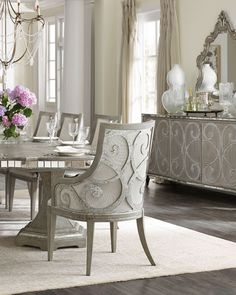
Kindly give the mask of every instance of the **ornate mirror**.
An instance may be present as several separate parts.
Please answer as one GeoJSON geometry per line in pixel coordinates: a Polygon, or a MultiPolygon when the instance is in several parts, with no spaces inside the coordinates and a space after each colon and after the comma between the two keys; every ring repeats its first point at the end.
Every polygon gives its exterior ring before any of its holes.
{"type": "Polygon", "coordinates": [[[235,56],[236,52],[236,32],[232,25],[226,12],[225,11],[221,11],[220,15],[219,15],[213,31],[206,37],[203,50],[197,58],[196,62],[199,70],[199,74],[196,85],[196,90],[199,90],[202,83],[202,68],[204,64],[208,63],[213,68],[217,75],[217,82],[234,82],[236,88],[236,60],[235,56]]]}

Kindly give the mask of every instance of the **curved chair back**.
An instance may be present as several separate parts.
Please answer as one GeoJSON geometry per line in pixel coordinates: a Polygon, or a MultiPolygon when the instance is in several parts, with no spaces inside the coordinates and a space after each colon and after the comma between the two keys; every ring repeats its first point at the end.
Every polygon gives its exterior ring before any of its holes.
{"type": "Polygon", "coordinates": [[[55,188],[55,201],[57,206],[80,211],[86,214],[100,215],[104,217],[111,214],[120,215],[127,219],[127,216],[133,217],[137,215],[141,216],[143,205],[143,195],[147,169],[153,135],[154,125],[154,120],[149,122],[137,124],[111,124],[101,123],[97,151],[93,164],[85,173],[72,179],[66,179],[65,183],[61,182],[55,188]]]}
{"type": "Polygon", "coordinates": [[[91,145],[94,150],[96,150],[97,146],[99,133],[100,125],[102,123],[108,123],[112,121],[112,123],[120,123],[121,121],[121,116],[114,116],[104,115],[100,115],[96,114],[95,117],[94,123],[92,127],[91,134],[92,134],[91,141],[91,145]]]}
{"type": "Polygon", "coordinates": [[[70,135],[69,136],[68,126],[69,128],[69,123],[76,122],[74,121],[78,122],[79,126],[80,126],[82,118],[82,113],[76,114],[62,113],[61,118],[61,128],[58,133],[58,137],[59,136],[61,140],[66,141],[71,141],[72,139],[70,135]]]}
{"type": "Polygon", "coordinates": [[[39,114],[35,130],[33,136],[42,136],[40,137],[48,136],[48,132],[46,127],[46,123],[49,121],[50,117],[55,115],[56,114],[52,112],[48,112],[40,111],[39,114]]]}

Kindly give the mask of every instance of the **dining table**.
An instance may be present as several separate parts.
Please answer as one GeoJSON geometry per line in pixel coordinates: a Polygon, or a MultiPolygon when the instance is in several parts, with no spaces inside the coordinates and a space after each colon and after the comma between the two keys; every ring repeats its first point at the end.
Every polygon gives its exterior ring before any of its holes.
{"type": "MultiPolygon", "coordinates": [[[[13,169],[20,169],[25,172],[33,172],[38,173],[42,182],[42,199],[36,217],[20,230],[15,239],[16,245],[37,247],[43,250],[47,251],[47,209],[48,203],[51,198],[55,184],[59,181],[59,178],[63,177],[65,170],[75,170],[88,168],[94,158],[94,155],[87,153],[81,153],[79,152],[74,154],[58,153],[55,146],[60,143],[53,142],[51,145],[48,141],[41,142],[25,141],[19,141],[14,142],[2,141],[0,143],[0,169],[8,170],[13,169]]],[[[68,247],[73,246],[82,247],[86,247],[86,231],[81,225],[63,217],[58,217],[56,225],[55,242],[55,249],[63,247],[68,247]]]]}

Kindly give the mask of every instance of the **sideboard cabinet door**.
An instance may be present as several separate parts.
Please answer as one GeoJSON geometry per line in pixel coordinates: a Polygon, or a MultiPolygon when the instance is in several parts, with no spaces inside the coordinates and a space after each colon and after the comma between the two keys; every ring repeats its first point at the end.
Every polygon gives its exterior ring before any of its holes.
{"type": "Polygon", "coordinates": [[[203,164],[202,175],[202,179],[203,183],[212,186],[226,188],[236,190],[236,124],[231,124],[225,121],[218,123],[203,123],[202,128],[202,138],[203,136],[202,145],[202,160],[203,164]]]}
{"type": "Polygon", "coordinates": [[[183,181],[189,181],[197,183],[201,182],[201,125],[198,121],[182,120],[171,120],[170,131],[170,174],[171,178],[183,181]]]}
{"type": "Polygon", "coordinates": [[[165,118],[157,118],[155,124],[155,129],[153,138],[153,142],[150,162],[149,165],[149,174],[157,175],[162,176],[169,176],[170,172],[170,132],[169,119],[165,118]]]}

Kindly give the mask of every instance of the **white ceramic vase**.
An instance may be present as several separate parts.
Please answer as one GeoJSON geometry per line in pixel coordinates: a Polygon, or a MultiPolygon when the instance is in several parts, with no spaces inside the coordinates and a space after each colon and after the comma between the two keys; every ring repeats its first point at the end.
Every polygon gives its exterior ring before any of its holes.
{"type": "Polygon", "coordinates": [[[180,66],[179,64],[174,64],[174,65],[171,70],[167,73],[167,82],[170,88],[174,89],[179,88],[181,88],[185,86],[185,76],[184,72],[180,66]]]}
{"type": "Polygon", "coordinates": [[[182,113],[183,107],[185,103],[184,88],[185,87],[180,87],[178,88],[172,88],[164,92],[162,96],[162,104],[165,110],[170,114],[175,114],[182,113]]]}
{"type": "Polygon", "coordinates": [[[211,64],[204,64],[202,68],[202,77],[203,77],[201,86],[200,87],[199,91],[206,92],[213,92],[218,90],[215,87],[215,85],[217,81],[217,76],[215,72],[211,66],[209,65],[211,64]]]}
{"type": "Polygon", "coordinates": [[[162,96],[162,104],[166,111],[171,114],[175,114],[181,112],[185,103],[185,76],[184,72],[180,66],[179,64],[175,64],[172,68],[167,74],[167,81],[169,88],[169,90],[165,91],[162,96]]]}

